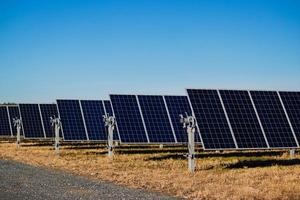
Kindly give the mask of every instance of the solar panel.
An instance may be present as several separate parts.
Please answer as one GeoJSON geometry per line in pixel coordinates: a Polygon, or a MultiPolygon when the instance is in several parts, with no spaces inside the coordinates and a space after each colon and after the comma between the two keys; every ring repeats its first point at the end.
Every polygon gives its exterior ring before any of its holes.
{"type": "Polygon", "coordinates": [[[201,137],[203,143],[202,144],[204,149],[209,149],[213,150],[218,149],[235,149],[236,147],[234,139],[228,123],[224,109],[217,90],[188,89],[187,91],[189,99],[191,103],[194,114],[197,122],[201,137]]]}
{"type": "Polygon", "coordinates": [[[247,149],[254,148],[268,148],[268,146],[262,130],[250,97],[248,91],[228,90],[219,90],[220,93],[234,134],[237,144],[238,148],[243,148],[247,149]]]}
{"type": "MultiPolygon", "coordinates": [[[[182,143],[187,143],[188,141],[188,135],[186,130],[184,129],[182,124],[180,123],[180,119],[179,115],[181,114],[185,115],[186,112],[190,117],[192,114],[192,112],[187,96],[164,96],[165,101],[167,105],[167,107],[172,124],[176,135],[177,141],[177,142],[182,143]]],[[[198,131],[196,131],[195,134],[195,142],[201,142],[198,131]]]]}
{"type": "Polygon", "coordinates": [[[265,133],[270,147],[274,148],[278,148],[297,147],[297,145],[294,137],[283,108],[280,101],[278,94],[274,91],[250,91],[251,95],[257,111],[265,133]]]}
{"type": "Polygon", "coordinates": [[[138,95],[138,99],[140,106],[145,125],[149,139],[150,143],[175,143],[176,139],[173,130],[168,114],[164,100],[162,96],[148,95],[138,95]]]}
{"type": "Polygon", "coordinates": [[[50,117],[58,117],[58,113],[56,104],[39,104],[41,112],[44,127],[45,133],[47,138],[55,137],[55,135],[53,127],[51,125],[50,121],[50,117]]]}
{"type": "Polygon", "coordinates": [[[79,100],[57,100],[57,104],[58,110],[62,125],[62,132],[64,140],[69,141],[77,141],[88,140],[85,126],[81,110],[81,108],[79,100]]]}
{"type": "Polygon", "coordinates": [[[281,98],[283,103],[289,119],[293,129],[295,135],[299,145],[300,137],[300,92],[279,92],[281,98]]]}
{"type": "Polygon", "coordinates": [[[20,114],[22,122],[22,126],[24,137],[25,138],[33,138],[31,139],[40,138],[45,138],[45,135],[43,126],[40,112],[38,104],[19,104],[20,114]]]}
{"type": "Polygon", "coordinates": [[[107,136],[103,120],[103,115],[105,115],[105,111],[101,100],[82,100],[80,101],[87,131],[89,138],[89,140],[107,140],[107,136]]]}
{"type": "Polygon", "coordinates": [[[0,106],[0,136],[12,136],[12,132],[10,124],[9,113],[8,115],[8,110],[7,106],[0,106]]]}
{"type": "Polygon", "coordinates": [[[147,133],[144,126],[143,121],[136,96],[134,95],[110,95],[110,97],[113,109],[114,115],[116,117],[117,129],[118,132],[120,137],[120,142],[125,143],[147,143],[149,142],[148,138],[147,133]]]}
{"type": "MultiPolygon", "coordinates": [[[[10,122],[12,129],[13,136],[16,136],[17,132],[17,128],[15,126],[14,128],[13,119],[16,118],[20,119],[19,107],[16,105],[11,105],[9,106],[8,107],[9,114],[10,120],[10,122]]],[[[23,131],[21,128],[21,135],[23,135],[23,131]]]]}
{"type": "MultiPolygon", "coordinates": [[[[104,100],[103,102],[104,104],[105,112],[110,115],[113,115],[113,111],[112,107],[111,102],[110,100],[104,100]]],[[[119,136],[117,130],[118,129],[114,129],[114,134],[113,136],[114,140],[119,140],[119,136]]]]}

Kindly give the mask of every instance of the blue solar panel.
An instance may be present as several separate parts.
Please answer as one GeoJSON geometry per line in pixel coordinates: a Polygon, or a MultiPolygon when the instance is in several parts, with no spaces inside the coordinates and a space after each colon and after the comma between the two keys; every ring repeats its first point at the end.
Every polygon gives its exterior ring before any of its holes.
{"type": "Polygon", "coordinates": [[[265,139],[264,134],[261,128],[252,103],[248,91],[226,90],[220,90],[220,93],[228,116],[237,144],[238,148],[244,148],[248,149],[253,148],[268,148],[268,146],[265,139]]]}
{"type": "MultiPolygon", "coordinates": [[[[186,112],[190,117],[192,114],[192,112],[187,96],[164,96],[167,106],[167,107],[176,136],[177,140],[177,142],[182,143],[187,143],[188,141],[188,137],[186,129],[184,129],[182,124],[180,123],[180,119],[179,115],[183,113],[184,117],[186,112]]],[[[198,131],[196,131],[195,134],[195,141],[197,142],[201,142],[198,131]]]]}
{"type": "Polygon", "coordinates": [[[297,147],[297,145],[291,129],[285,114],[278,95],[277,92],[271,91],[251,91],[251,95],[259,116],[261,122],[265,132],[270,147],[282,148],[289,147],[297,147]]]}
{"type": "Polygon", "coordinates": [[[6,106],[0,106],[0,136],[12,136],[12,132],[9,119],[8,111],[6,106]]]}
{"type": "Polygon", "coordinates": [[[140,95],[139,94],[138,99],[142,113],[142,114],[147,131],[150,143],[175,143],[175,140],[174,135],[166,107],[162,96],[156,96],[140,95]]]}
{"type": "Polygon", "coordinates": [[[87,137],[84,122],[82,116],[79,100],[57,100],[57,105],[62,125],[62,131],[64,139],[64,140],[69,141],[78,141],[87,140],[87,137]]]}
{"type": "MultiPolygon", "coordinates": [[[[111,102],[110,100],[105,100],[103,101],[106,113],[110,115],[111,117],[113,114],[113,112],[111,102]]],[[[117,129],[114,129],[114,134],[113,136],[114,140],[119,140],[119,136],[117,132],[117,129]]]]}
{"type": "Polygon", "coordinates": [[[116,117],[117,127],[120,137],[120,141],[123,143],[148,143],[148,141],[141,114],[139,108],[137,100],[135,95],[110,95],[111,102],[113,107],[114,115],[116,117]]]}
{"type": "Polygon", "coordinates": [[[38,104],[19,104],[20,113],[22,122],[22,126],[23,130],[24,138],[45,138],[45,136],[43,128],[42,121],[38,104]]]}
{"type": "Polygon", "coordinates": [[[58,113],[56,104],[39,104],[40,108],[42,117],[44,128],[46,136],[47,137],[52,138],[50,137],[55,137],[54,129],[51,125],[50,121],[50,117],[58,117],[58,113]]]}
{"type": "MultiPolygon", "coordinates": [[[[17,133],[17,131],[16,127],[14,127],[13,119],[16,118],[20,119],[19,107],[15,105],[10,105],[12,106],[8,106],[8,108],[10,120],[11,125],[13,134],[15,136],[17,133]]],[[[21,128],[21,135],[23,135],[23,131],[21,128]]]]}
{"type": "Polygon", "coordinates": [[[279,92],[283,103],[285,107],[287,113],[293,128],[293,129],[299,144],[300,138],[300,92],[279,92]]]}
{"type": "Polygon", "coordinates": [[[80,101],[87,131],[88,132],[89,140],[107,140],[107,136],[103,120],[103,115],[105,115],[105,111],[101,100],[82,100],[80,101]]]}
{"type": "Polygon", "coordinates": [[[195,115],[202,139],[204,149],[232,149],[236,148],[236,146],[229,126],[217,90],[188,89],[187,91],[195,115]]]}

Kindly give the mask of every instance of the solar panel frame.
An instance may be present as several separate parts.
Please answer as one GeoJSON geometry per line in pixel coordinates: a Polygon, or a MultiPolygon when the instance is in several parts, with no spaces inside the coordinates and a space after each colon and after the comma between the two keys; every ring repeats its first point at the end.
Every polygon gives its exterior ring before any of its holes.
{"type": "MultiPolygon", "coordinates": [[[[112,105],[110,100],[104,100],[102,101],[105,113],[106,114],[111,115],[109,116],[114,116],[115,118],[112,105]]],[[[114,139],[112,140],[116,141],[119,141],[120,136],[119,135],[117,128],[115,128],[114,131],[113,137],[114,139]]]]}
{"type": "MultiPolygon", "coordinates": [[[[163,99],[163,95],[144,95],[140,94],[142,95],[136,95],[136,97],[139,103],[140,110],[144,123],[145,129],[147,130],[147,134],[149,139],[149,143],[154,144],[176,144],[175,141],[176,136],[175,135],[174,131],[172,130],[170,117],[167,113],[167,108],[165,103],[163,99]],[[156,98],[154,97],[161,98],[163,106],[164,106],[166,113],[163,113],[167,115],[161,119],[167,119],[168,123],[169,123],[170,127],[164,127],[166,128],[170,128],[170,130],[167,130],[172,132],[172,134],[174,141],[167,141],[168,139],[172,139],[172,137],[167,137],[163,138],[166,139],[165,141],[161,140],[162,141],[158,141],[162,138],[159,138],[159,136],[158,131],[163,133],[163,131],[161,130],[157,130],[155,126],[154,130],[153,127],[150,127],[150,124],[148,128],[146,123],[154,123],[156,123],[158,126],[157,122],[153,122],[154,118],[152,118],[146,121],[145,119],[146,115],[146,110],[143,111],[141,103],[149,103],[148,101],[142,102],[141,101],[142,98],[156,98]],[[153,132],[153,135],[152,135],[148,132],[153,132]]],[[[161,114],[158,113],[154,113],[150,114],[153,115],[153,114],[157,116],[161,114]]],[[[154,111],[153,109],[147,110],[148,111],[154,111]]],[[[156,104],[152,104],[152,106],[156,106],[156,104]]],[[[168,132],[169,136],[172,135],[169,133],[168,132]]]]}
{"type": "Polygon", "coordinates": [[[143,116],[142,117],[140,106],[137,98],[136,95],[132,94],[109,94],[110,99],[112,107],[113,115],[115,117],[116,121],[116,127],[119,138],[120,143],[127,144],[149,144],[149,139],[146,128],[145,127],[143,116]],[[125,124],[124,120],[119,118],[124,118],[122,117],[126,118],[127,121],[136,118],[139,122],[138,130],[135,128],[123,125],[125,124]],[[139,140],[138,140],[133,141],[128,138],[131,138],[133,134],[132,133],[134,132],[140,136],[139,140]],[[123,102],[129,103],[130,104],[125,107],[127,109],[126,114],[123,108],[123,111],[121,108],[121,103],[126,104],[123,102]],[[127,111],[134,111],[135,115],[131,114],[132,115],[127,115],[127,111]],[[121,117],[117,115],[125,115],[121,117]],[[122,112],[119,112],[119,110],[122,110],[122,112]]]}
{"type": "MultiPolygon", "coordinates": [[[[39,104],[37,103],[22,103],[18,104],[18,105],[20,116],[21,122],[21,127],[23,131],[23,135],[24,139],[30,139],[34,140],[41,139],[46,139],[46,136],[43,124],[42,116],[40,111],[39,104]],[[33,117],[36,118],[38,117],[41,124],[40,125],[42,127],[37,128],[36,126],[35,128],[39,129],[41,128],[42,135],[41,133],[40,136],[42,137],[35,136],[37,137],[32,137],[32,136],[33,133],[29,133],[31,134],[31,136],[26,136],[26,131],[28,131],[24,129],[24,123],[28,122],[28,121],[25,117],[23,112],[23,116],[21,110],[24,105],[24,107],[25,109],[25,106],[33,106],[33,107],[29,109],[33,109],[35,107],[38,109],[34,111],[38,112],[38,114],[39,115],[33,117]],[[42,136],[43,133],[43,137],[42,136]]],[[[35,120],[29,120],[32,124],[28,125],[32,128],[34,123],[39,123],[35,120]]],[[[40,131],[38,130],[33,130],[36,131],[40,131]]],[[[35,125],[40,126],[36,124],[35,124],[35,125]]],[[[26,129],[28,128],[29,129],[27,126],[26,129]]],[[[24,112],[26,112],[25,110],[24,112]]],[[[35,132],[34,134],[36,134],[35,132]]]]}
{"type": "MultiPolygon", "coordinates": [[[[284,97],[285,94],[291,94],[291,91],[290,93],[286,92],[287,93],[282,92],[280,92],[284,94],[280,94],[280,93],[278,90],[277,93],[284,111],[291,129],[297,145],[297,147],[300,147],[299,145],[300,135],[300,120],[299,113],[297,117],[291,113],[290,106],[288,105],[292,102],[286,102],[287,100],[290,101],[290,100],[286,99],[291,97],[284,97]],[[287,107],[289,111],[289,115],[286,108],[287,107]],[[294,118],[297,118],[297,120],[292,119],[294,118]],[[285,100],[285,103],[282,101],[285,100]],[[283,96],[284,98],[281,97],[283,96]]],[[[293,92],[293,94],[297,94],[298,96],[299,103],[298,108],[300,112],[300,92],[293,92]]],[[[296,98],[295,96],[294,98],[296,98]]]]}
{"type": "MultiPolygon", "coordinates": [[[[181,95],[163,95],[164,99],[166,103],[166,107],[173,127],[174,132],[176,136],[176,142],[184,144],[188,143],[188,135],[182,124],[180,123],[180,119],[179,115],[181,114],[184,115],[186,111],[189,115],[193,116],[193,112],[189,101],[187,96],[181,95]],[[187,102],[182,102],[185,101],[187,102]],[[188,108],[185,107],[187,106],[188,108]]],[[[195,137],[195,143],[201,143],[201,140],[198,129],[196,126],[195,137]]]]}
{"type": "MultiPolygon", "coordinates": [[[[61,119],[62,127],[61,125],[61,130],[63,138],[64,141],[73,142],[84,141],[88,141],[87,138],[88,138],[87,135],[86,128],[84,124],[84,118],[82,116],[82,110],[80,108],[80,100],[76,99],[58,99],[56,100],[57,104],[59,118],[61,119]],[[66,138],[64,124],[63,124],[64,119],[62,117],[62,113],[60,109],[60,103],[58,102],[62,101],[60,102],[66,101],[64,102],[68,101],[72,101],[76,102],[77,101],[79,105],[80,114],[80,118],[81,118],[84,131],[84,135],[82,133],[83,138],[73,139],[68,139],[66,138]],[[83,136],[85,135],[85,137],[83,136]]],[[[73,135],[75,134],[71,134],[69,135],[73,135]]],[[[70,123],[69,121],[68,123],[70,123]]]]}
{"type": "MultiPolygon", "coordinates": [[[[238,149],[231,130],[229,126],[228,116],[226,117],[224,106],[218,93],[218,89],[199,89],[187,88],[186,91],[190,106],[192,110],[193,115],[195,118],[196,122],[196,126],[199,131],[199,133],[203,149],[206,150],[236,150],[238,149]],[[215,128],[216,133],[215,131],[214,135],[221,135],[220,132],[222,128],[220,128],[220,125],[228,126],[226,130],[230,132],[228,133],[227,134],[227,138],[221,137],[220,139],[224,140],[228,140],[228,147],[224,147],[218,146],[217,147],[215,143],[212,145],[215,147],[208,147],[207,145],[207,141],[204,142],[203,134],[206,134],[206,140],[210,139],[209,140],[213,141],[212,139],[208,137],[209,134],[204,133],[205,131],[200,129],[199,123],[199,119],[197,119],[202,117],[196,115],[194,106],[193,106],[190,95],[189,96],[189,91],[191,92],[196,91],[207,92],[216,92],[216,94],[213,94],[215,99],[215,102],[204,102],[204,104],[213,103],[221,104],[216,108],[220,111],[220,118],[223,113],[225,118],[222,119],[223,121],[219,123],[218,121],[218,128],[215,128]],[[227,121],[225,123],[224,119],[225,120],[227,121]]],[[[226,143],[220,142],[219,141],[218,145],[221,145],[226,143]]],[[[210,126],[208,122],[208,120],[206,126],[210,126]]],[[[202,94],[205,95],[213,95],[211,94],[202,94]]],[[[208,119],[212,120],[216,119],[210,118],[208,119]]],[[[214,115],[217,116],[216,113],[214,115]]],[[[214,116],[213,115],[209,114],[212,116],[214,116]]],[[[204,114],[205,115],[208,113],[204,114]]]]}
{"type": "Polygon", "coordinates": [[[10,121],[10,115],[9,117],[8,107],[5,105],[0,105],[0,115],[2,116],[0,122],[0,137],[7,137],[12,136],[12,129],[10,121]]]}
{"type": "Polygon", "coordinates": [[[79,100],[80,102],[82,112],[82,116],[84,120],[85,125],[87,134],[88,134],[88,141],[106,142],[107,140],[107,136],[106,129],[104,125],[103,118],[104,113],[105,115],[105,109],[103,104],[103,100],[79,100]],[[96,116],[94,115],[98,115],[99,119],[99,124],[101,124],[100,126],[96,127],[94,127],[98,125],[97,124],[96,122],[92,120],[91,115],[96,116]],[[92,109],[92,108],[88,106],[93,106],[93,109],[96,107],[94,106],[101,106],[102,108],[96,112],[94,109],[93,112],[94,113],[90,112],[92,109]],[[98,136],[97,135],[95,129],[102,129],[101,132],[102,130],[101,134],[99,131],[98,136]],[[100,139],[94,139],[98,137],[100,139]],[[103,112],[103,113],[101,112],[102,110],[103,112]],[[100,112],[100,117],[99,115],[100,112]]]}
{"type": "Polygon", "coordinates": [[[288,119],[284,111],[283,105],[280,101],[280,96],[278,95],[278,91],[270,90],[249,90],[250,95],[253,100],[255,107],[257,111],[268,141],[271,150],[272,149],[285,149],[298,148],[297,140],[296,139],[292,132],[292,130],[288,122],[288,119]],[[282,124],[280,125],[284,125],[279,128],[281,129],[285,128],[288,132],[290,131],[291,136],[287,137],[277,137],[281,139],[281,142],[289,142],[287,141],[282,141],[282,138],[286,140],[289,139],[291,144],[293,144],[289,146],[287,145],[278,146],[280,145],[274,146],[276,145],[274,144],[279,142],[275,140],[274,134],[281,134],[286,135],[286,133],[278,132],[279,121],[277,121],[276,125],[274,124],[272,125],[273,129],[276,128],[276,132],[270,130],[271,123],[269,118],[268,121],[267,125],[266,122],[266,118],[265,120],[263,116],[260,116],[264,114],[265,116],[266,114],[273,115],[277,115],[276,118],[273,116],[271,117],[273,121],[276,120],[281,120],[281,122],[287,124],[282,124]],[[264,104],[263,108],[260,109],[271,109],[271,106],[273,110],[277,108],[278,113],[271,112],[266,110],[262,113],[261,114],[258,108],[259,104],[259,101],[263,101],[273,100],[271,99],[265,99],[270,97],[267,96],[273,96],[276,99],[272,99],[278,102],[273,102],[272,106],[264,104]],[[256,96],[257,99],[254,98],[256,92],[257,98],[256,96]],[[261,96],[258,95],[259,91],[261,94],[261,96]],[[286,122],[282,121],[282,120],[286,120],[286,122]],[[270,94],[266,95],[266,93],[270,94]]]}
{"type": "MultiPolygon", "coordinates": [[[[47,138],[54,138],[55,136],[55,134],[53,129],[51,126],[50,121],[50,117],[60,117],[58,116],[58,112],[57,105],[54,103],[41,103],[43,104],[39,104],[39,108],[41,113],[44,129],[46,137],[47,138]]],[[[60,132],[60,137],[62,137],[61,130],[60,132]]]]}
{"type": "Polygon", "coordinates": [[[228,119],[234,135],[238,149],[268,149],[269,145],[262,126],[258,115],[248,90],[228,90],[222,89],[224,90],[218,90],[228,117],[228,119]]]}
{"type": "MultiPolygon", "coordinates": [[[[16,136],[17,130],[16,126],[15,128],[14,126],[13,119],[16,118],[20,119],[20,114],[18,105],[10,105],[9,104],[8,109],[10,120],[12,132],[13,137],[14,136],[16,136]]],[[[23,130],[21,127],[21,135],[23,135],[23,130]]]]}

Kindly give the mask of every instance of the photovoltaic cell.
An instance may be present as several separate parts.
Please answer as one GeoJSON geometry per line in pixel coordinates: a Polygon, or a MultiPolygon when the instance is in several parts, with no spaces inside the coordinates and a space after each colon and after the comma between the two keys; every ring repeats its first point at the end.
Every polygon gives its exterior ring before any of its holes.
{"type": "MultiPolygon", "coordinates": [[[[182,124],[180,122],[180,114],[184,114],[184,117],[186,112],[189,116],[192,116],[192,112],[187,96],[164,96],[167,106],[167,107],[172,123],[176,135],[177,141],[177,142],[182,143],[187,143],[188,141],[188,135],[186,129],[184,129],[182,124]]],[[[196,131],[195,134],[195,141],[197,142],[201,142],[198,131],[196,131]]]]}
{"type": "Polygon", "coordinates": [[[9,119],[8,111],[6,106],[0,106],[0,136],[10,136],[12,135],[10,126],[9,119]]]}
{"type": "Polygon", "coordinates": [[[279,92],[280,95],[291,123],[298,142],[300,141],[300,92],[279,92]]]}
{"type": "Polygon", "coordinates": [[[290,127],[279,98],[277,92],[271,91],[251,91],[251,95],[253,100],[259,116],[267,138],[270,147],[284,148],[285,147],[297,147],[293,134],[290,127]]]}
{"type": "Polygon", "coordinates": [[[62,125],[62,131],[64,139],[64,140],[69,141],[80,141],[87,140],[87,137],[84,122],[82,116],[79,100],[57,100],[57,105],[62,125]]]}
{"type": "Polygon", "coordinates": [[[55,137],[54,127],[52,127],[50,121],[50,117],[58,118],[58,113],[56,104],[39,104],[41,112],[44,127],[45,133],[47,138],[55,137]]]}
{"type": "Polygon", "coordinates": [[[140,112],[137,100],[135,95],[110,95],[110,97],[114,113],[115,118],[116,116],[117,127],[120,137],[120,141],[123,143],[148,143],[148,141],[147,137],[143,123],[142,117],[140,112]]]}
{"type": "MultiPolygon", "coordinates": [[[[14,128],[13,119],[15,118],[20,119],[19,107],[16,105],[10,105],[12,106],[8,106],[9,115],[10,119],[11,127],[12,127],[13,135],[16,136],[17,132],[17,130],[15,126],[14,128]]],[[[21,135],[23,135],[23,131],[21,128],[21,135]]]]}
{"type": "Polygon", "coordinates": [[[150,143],[175,143],[175,139],[174,136],[168,115],[164,101],[163,97],[161,96],[142,95],[138,95],[138,99],[141,109],[143,117],[147,131],[150,143]]]}
{"type": "Polygon", "coordinates": [[[89,138],[89,140],[107,140],[107,136],[103,120],[103,115],[105,115],[103,104],[101,100],[82,100],[80,101],[84,117],[85,123],[89,138]]]}
{"type": "MultiPolygon", "coordinates": [[[[111,117],[113,114],[113,112],[111,102],[110,100],[104,100],[103,102],[104,104],[106,113],[108,113],[111,117]]],[[[114,140],[119,140],[119,136],[117,132],[117,129],[114,129],[114,134],[113,136],[114,140]]]]}
{"type": "Polygon", "coordinates": [[[232,149],[236,148],[233,137],[224,112],[217,90],[188,89],[187,92],[195,115],[202,139],[204,149],[232,149]]]}
{"type": "Polygon", "coordinates": [[[45,138],[45,136],[43,128],[42,121],[39,109],[39,105],[37,104],[19,104],[20,113],[22,122],[22,126],[23,130],[24,138],[45,138]]]}
{"type": "Polygon", "coordinates": [[[249,91],[227,90],[219,90],[228,116],[238,147],[239,148],[244,148],[248,149],[253,148],[266,148],[268,147],[261,128],[248,92],[249,91]]]}

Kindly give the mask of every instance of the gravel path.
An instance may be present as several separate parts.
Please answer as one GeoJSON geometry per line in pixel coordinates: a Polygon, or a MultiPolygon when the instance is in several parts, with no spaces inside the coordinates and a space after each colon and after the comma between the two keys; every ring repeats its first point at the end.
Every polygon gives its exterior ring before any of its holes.
{"type": "Polygon", "coordinates": [[[61,199],[65,200],[68,199],[74,200],[75,199],[91,199],[95,200],[99,199],[103,199],[107,200],[112,199],[114,200],[121,199],[176,199],[175,198],[162,195],[163,194],[152,193],[141,190],[131,189],[121,186],[116,185],[112,183],[92,181],[82,177],[73,175],[59,171],[50,170],[36,167],[12,161],[0,160],[0,200],[12,199],[17,200],[33,199],[38,200],[61,199]]]}

